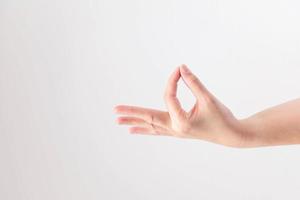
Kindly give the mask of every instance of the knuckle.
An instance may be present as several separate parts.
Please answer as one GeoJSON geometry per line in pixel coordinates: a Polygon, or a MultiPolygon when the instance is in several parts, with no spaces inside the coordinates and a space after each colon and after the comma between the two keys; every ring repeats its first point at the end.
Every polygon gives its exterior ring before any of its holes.
{"type": "Polygon", "coordinates": [[[193,74],[189,73],[188,72],[187,76],[191,83],[198,83],[199,80],[198,77],[193,74]]]}
{"type": "Polygon", "coordinates": [[[155,125],[151,124],[151,125],[153,132],[153,133],[157,134],[158,132],[157,127],[155,125]]]}
{"type": "Polygon", "coordinates": [[[150,115],[148,121],[147,122],[150,126],[150,127],[154,133],[158,133],[158,131],[154,121],[155,120],[153,115],[150,115]]]}
{"type": "Polygon", "coordinates": [[[195,75],[190,75],[190,78],[191,82],[196,83],[198,83],[199,80],[198,79],[195,75]]]}
{"type": "Polygon", "coordinates": [[[151,116],[150,114],[147,121],[152,127],[154,122],[154,117],[151,113],[151,116]]]}

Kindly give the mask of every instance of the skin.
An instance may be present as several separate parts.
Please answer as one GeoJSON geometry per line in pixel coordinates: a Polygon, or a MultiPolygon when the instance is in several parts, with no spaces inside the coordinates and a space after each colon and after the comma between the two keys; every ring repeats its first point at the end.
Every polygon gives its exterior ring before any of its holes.
{"type": "Polygon", "coordinates": [[[127,105],[119,105],[114,108],[115,113],[122,115],[117,118],[117,123],[121,125],[130,125],[129,132],[135,134],[140,134],[166,136],[171,136],[181,138],[199,139],[219,144],[230,147],[243,148],[269,146],[279,145],[300,144],[300,99],[293,100],[288,102],[265,110],[255,114],[245,119],[237,119],[228,108],[224,105],[212,94],[207,89],[196,76],[190,70],[186,65],[183,64],[176,68],[169,78],[164,94],[164,98],[167,109],[166,111],[127,105]],[[191,90],[196,99],[196,103],[191,110],[187,112],[182,108],[176,95],[177,91],[177,84],[180,78],[182,78],[187,87],[191,90]]]}

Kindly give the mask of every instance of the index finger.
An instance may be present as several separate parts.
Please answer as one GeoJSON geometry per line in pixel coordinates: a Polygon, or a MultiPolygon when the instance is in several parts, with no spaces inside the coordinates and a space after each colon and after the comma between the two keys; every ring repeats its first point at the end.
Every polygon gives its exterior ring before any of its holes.
{"type": "Polygon", "coordinates": [[[172,116],[180,117],[183,112],[185,112],[182,108],[180,103],[176,95],[177,93],[177,84],[181,76],[179,67],[177,67],[173,73],[171,75],[168,80],[164,96],[165,102],[167,106],[168,110],[172,116]]]}

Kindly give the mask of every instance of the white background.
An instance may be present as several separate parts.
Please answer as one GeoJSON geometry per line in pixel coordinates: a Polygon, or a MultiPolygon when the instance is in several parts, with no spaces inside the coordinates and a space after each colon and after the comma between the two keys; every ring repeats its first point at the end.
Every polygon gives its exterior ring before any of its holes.
{"type": "MultiPolygon", "coordinates": [[[[129,104],[155,108],[164,110],[163,93],[168,76],[181,63],[187,64],[211,91],[241,119],[265,108],[299,97],[300,91],[300,5],[299,1],[255,0],[248,1],[234,0],[179,1],[163,0],[48,0],[0,0],[0,200],[54,200],[100,199],[107,200],[128,199],[132,200],[145,199],[232,199],[300,199],[300,145],[251,149],[233,149],[202,141],[180,139],[176,138],[130,135],[127,128],[116,125],[113,107],[118,104],[129,104]]],[[[179,96],[185,107],[191,107],[193,102],[191,94],[180,82],[179,96]]]]}

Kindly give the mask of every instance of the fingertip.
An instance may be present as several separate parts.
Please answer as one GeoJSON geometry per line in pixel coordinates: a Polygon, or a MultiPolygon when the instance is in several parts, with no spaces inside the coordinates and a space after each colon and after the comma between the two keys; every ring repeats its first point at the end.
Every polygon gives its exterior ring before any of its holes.
{"type": "Polygon", "coordinates": [[[125,105],[118,105],[116,106],[115,106],[113,110],[114,110],[115,113],[120,114],[128,107],[125,105]]]}
{"type": "Polygon", "coordinates": [[[118,113],[119,111],[120,105],[118,105],[114,107],[113,110],[114,113],[118,113]]]}
{"type": "Polygon", "coordinates": [[[172,74],[174,76],[178,75],[179,74],[180,76],[180,66],[176,67],[172,74]]]}
{"type": "Polygon", "coordinates": [[[122,122],[122,118],[117,118],[116,120],[115,118],[115,122],[120,125],[121,123],[122,125],[123,120],[122,122]]]}
{"type": "Polygon", "coordinates": [[[191,70],[186,66],[188,65],[182,64],[180,66],[180,72],[183,73],[191,73],[191,70]]]}
{"type": "Polygon", "coordinates": [[[179,65],[181,66],[179,67],[187,67],[187,65],[183,63],[179,65]]]}
{"type": "Polygon", "coordinates": [[[169,78],[169,81],[167,81],[171,84],[173,84],[177,83],[181,76],[180,71],[180,66],[176,67],[176,68],[172,73],[169,78]]]}
{"type": "Polygon", "coordinates": [[[128,130],[130,134],[136,134],[137,132],[135,128],[133,127],[131,128],[128,129],[128,130]]]}

